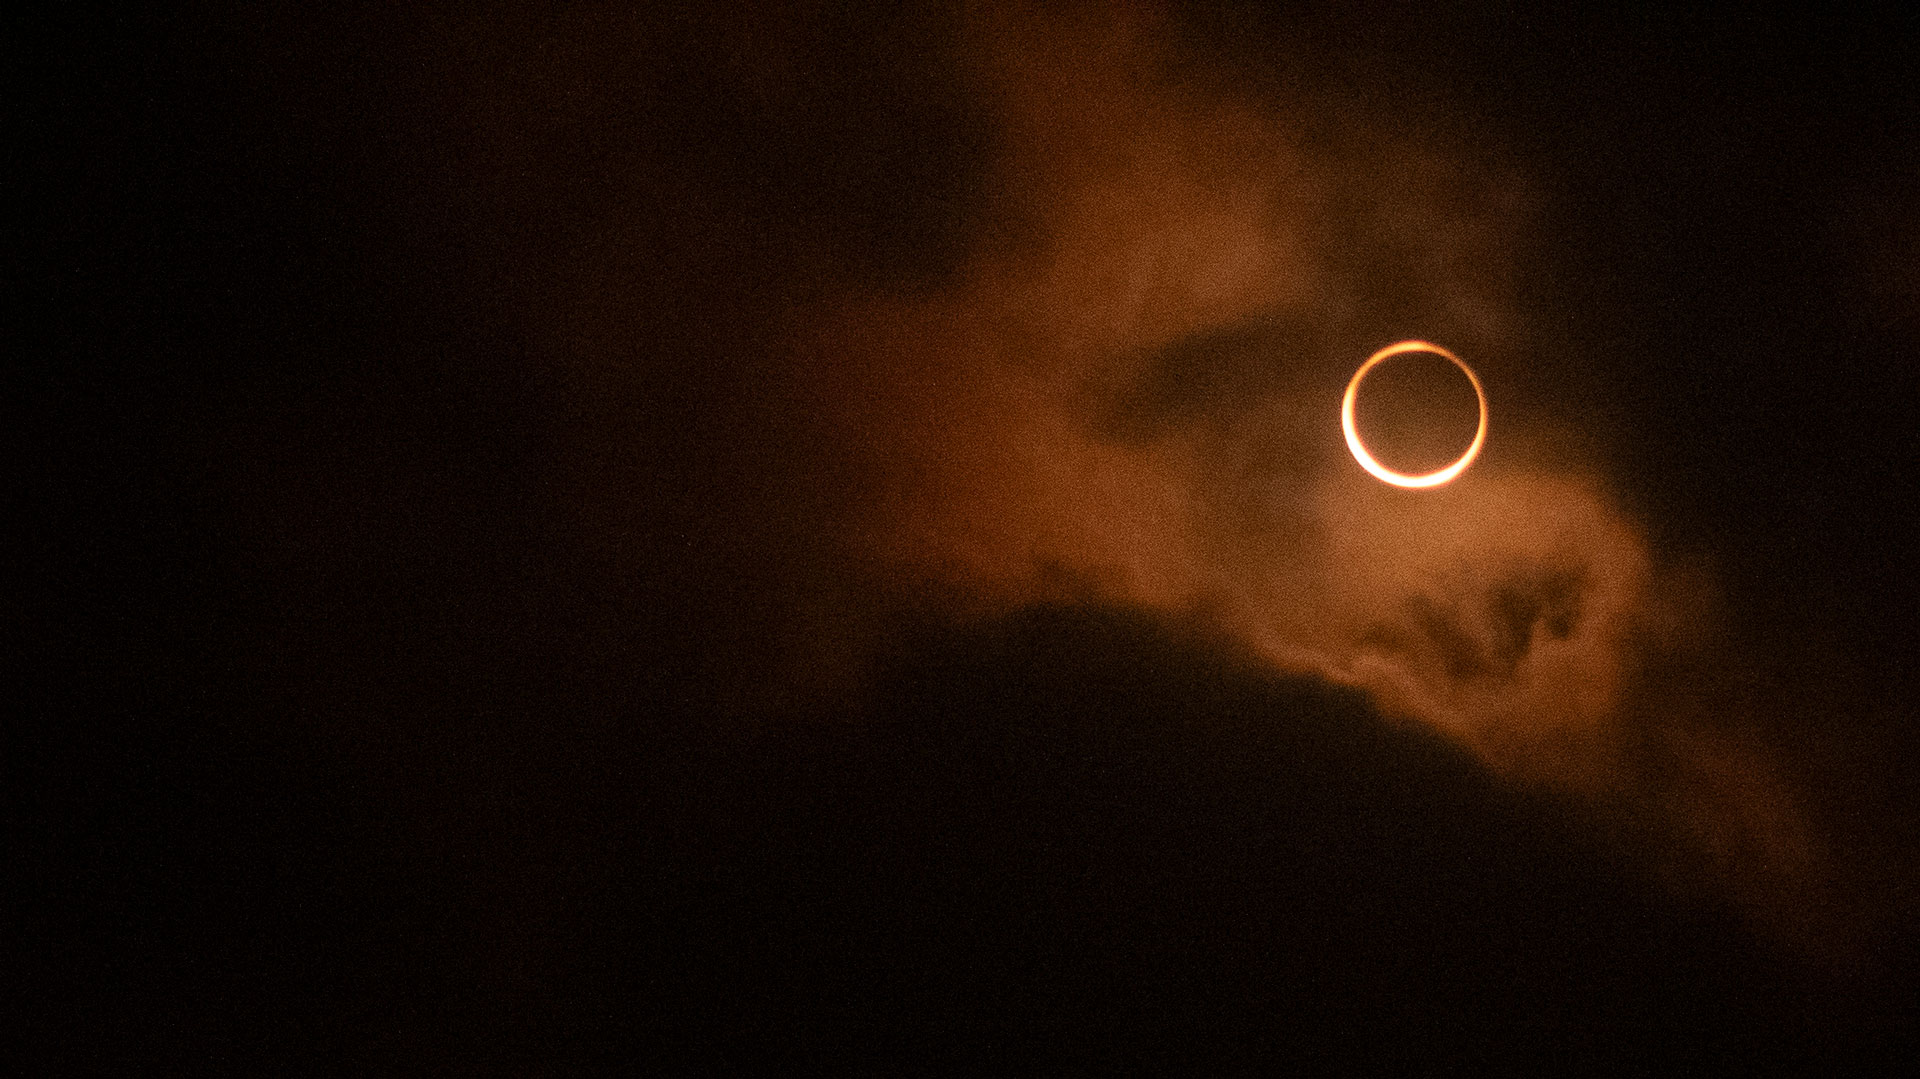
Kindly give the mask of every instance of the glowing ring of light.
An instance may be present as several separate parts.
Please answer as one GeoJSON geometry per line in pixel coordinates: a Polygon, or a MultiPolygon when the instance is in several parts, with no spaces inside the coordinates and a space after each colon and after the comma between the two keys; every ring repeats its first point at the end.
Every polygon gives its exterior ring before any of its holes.
{"type": "Polygon", "coordinates": [[[1386,347],[1376,352],[1364,362],[1352,377],[1346,388],[1341,411],[1342,428],[1349,450],[1362,468],[1383,482],[1405,488],[1425,488],[1438,486],[1453,480],[1470,465],[1482,448],[1487,432],[1487,402],[1483,388],[1474,372],[1457,356],[1443,347],[1422,340],[1407,340],[1386,347]],[[1355,426],[1354,409],[1358,387],[1371,369],[1388,358],[1410,352],[1429,352],[1446,358],[1466,374],[1475,391],[1478,403],[1478,428],[1470,446],[1460,458],[1442,469],[1419,475],[1407,475],[1387,468],[1372,457],[1361,442],[1355,426]]]}

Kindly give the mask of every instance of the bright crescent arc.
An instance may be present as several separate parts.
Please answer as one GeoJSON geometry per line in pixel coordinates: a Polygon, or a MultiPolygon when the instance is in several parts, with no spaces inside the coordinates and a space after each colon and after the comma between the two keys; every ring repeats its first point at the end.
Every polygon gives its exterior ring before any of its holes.
{"type": "Polygon", "coordinates": [[[1438,486],[1453,480],[1470,465],[1480,452],[1486,436],[1488,411],[1485,393],[1475,373],[1457,356],[1443,347],[1422,340],[1406,340],[1383,348],[1368,358],[1353,375],[1346,388],[1341,411],[1342,428],[1348,446],[1356,461],[1369,473],[1386,483],[1405,488],[1425,488],[1438,486]],[[1443,469],[1420,475],[1407,475],[1387,468],[1372,457],[1359,439],[1354,420],[1355,401],[1360,383],[1373,367],[1391,357],[1409,352],[1429,352],[1446,358],[1466,374],[1474,389],[1478,403],[1478,427],[1472,443],[1461,457],[1443,469]]]}

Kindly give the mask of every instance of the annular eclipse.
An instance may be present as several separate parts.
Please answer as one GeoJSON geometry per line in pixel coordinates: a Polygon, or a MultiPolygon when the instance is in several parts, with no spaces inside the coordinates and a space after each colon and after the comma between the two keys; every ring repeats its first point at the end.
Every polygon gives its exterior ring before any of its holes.
{"type": "Polygon", "coordinates": [[[1443,485],[1454,479],[1470,466],[1480,452],[1486,437],[1488,410],[1485,392],[1479,380],[1470,367],[1450,350],[1424,340],[1407,340],[1390,345],[1375,352],[1357,369],[1346,387],[1341,410],[1341,423],[1346,442],[1354,458],[1366,471],[1385,483],[1404,488],[1428,488],[1443,485]],[[1361,383],[1376,366],[1393,357],[1414,352],[1432,353],[1448,359],[1465,374],[1473,386],[1478,405],[1478,424],[1473,440],[1461,456],[1445,467],[1428,473],[1411,475],[1388,468],[1373,457],[1362,441],[1355,425],[1355,401],[1361,383]]]}

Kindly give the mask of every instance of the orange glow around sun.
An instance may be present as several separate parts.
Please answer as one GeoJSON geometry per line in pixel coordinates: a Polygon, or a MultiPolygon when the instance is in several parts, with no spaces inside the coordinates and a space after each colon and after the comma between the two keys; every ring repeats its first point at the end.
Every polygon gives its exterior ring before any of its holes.
{"type": "Polygon", "coordinates": [[[1436,344],[1419,340],[1407,340],[1390,345],[1374,353],[1357,370],[1346,387],[1341,410],[1341,423],[1346,442],[1353,456],[1362,468],[1385,483],[1405,488],[1427,488],[1443,485],[1460,475],[1474,460],[1482,448],[1487,433],[1487,403],[1483,388],[1474,372],[1454,353],[1436,344]],[[1374,367],[1391,357],[1414,352],[1434,353],[1450,361],[1464,373],[1472,384],[1478,403],[1478,426],[1473,440],[1463,455],[1442,469],[1418,475],[1409,475],[1389,469],[1374,458],[1361,441],[1355,425],[1355,402],[1360,384],[1374,367]]]}

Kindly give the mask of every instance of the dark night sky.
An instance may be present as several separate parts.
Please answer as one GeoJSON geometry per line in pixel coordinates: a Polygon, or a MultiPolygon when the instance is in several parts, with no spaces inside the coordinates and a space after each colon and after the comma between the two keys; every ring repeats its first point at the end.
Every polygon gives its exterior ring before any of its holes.
{"type": "MultiPolygon", "coordinates": [[[[16,27],[12,72],[16,401],[14,649],[23,719],[6,736],[7,836],[19,1028],[56,1060],[116,1069],[299,1060],[325,1071],[594,1072],[645,1060],[706,1070],[827,1061],[1078,1067],[1276,1066],[1311,1056],[1371,1069],[1899,1060],[1914,1031],[1920,818],[1912,663],[1920,642],[1920,86],[1908,72],[1916,18],[1836,22],[1483,8],[1179,5],[1123,20],[824,5],[779,14],[587,5],[552,17],[481,4],[411,10],[229,7],[16,27]],[[1314,425],[1370,348],[1409,335],[1455,342],[1488,380],[1497,428],[1455,501],[1394,502],[1360,489],[1314,425]],[[1384,520],[1504,542],[1442,585],[1345,584],[1384,520]],[[1435,682],[1404,700],[1351,671],[1355,654],[1435,682]],[[1634,688],[1581,704],[1619,655],[1634,688]],[[1616,650],[1591,643],[1603,609],[1632,627],[1616,650]],[[1533,558],[1558,513],[1582,539],[1533,558]],[[1651,586],[1608,577],[1643,555],[1651,586]]],[[[1374,561],[1426,583],[1410,530],[1374,561]]]]}

